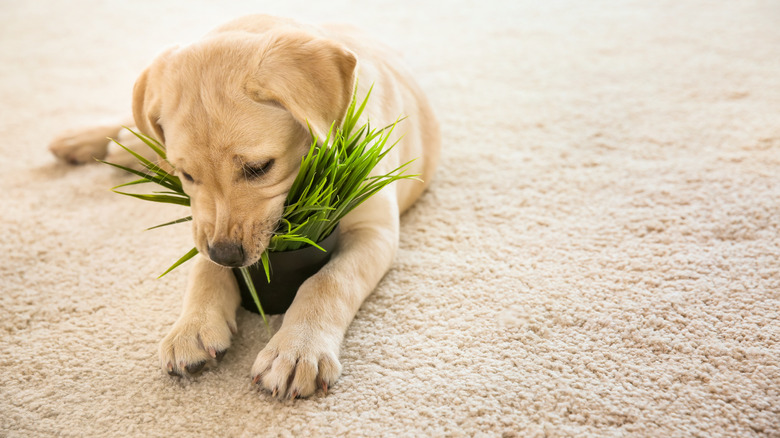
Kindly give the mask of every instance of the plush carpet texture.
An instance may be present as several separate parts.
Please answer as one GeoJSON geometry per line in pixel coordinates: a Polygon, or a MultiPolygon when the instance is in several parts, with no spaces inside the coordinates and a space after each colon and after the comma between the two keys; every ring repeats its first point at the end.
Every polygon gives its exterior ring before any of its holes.
{"type": "Polygon", "coordinates": [[[0,335],[0,436],[182,437],[187,436],[649,436],[780,436],[780,17],[778,2],[637,1],[397,1],[260,2],[50,0],[0,3],[0,335]],[[154,277],[192,245],[188,225],[145,232],[146,227],[178,217],[181,209],[160,207],[112,194],[108,188],[128,179],[103,165],[57,165],[45,146],[62,129],[120,119],[129,114],[131,88],[137,75],[165,45],[193,40],[221,22],[254,11],[272,13],[311,22],[348,22],[367,29],[402,52],[429,96],[444,126],[443,159],[432,189],[403,217],[401,247],[393,268],[360,309],[342,344],[343,375],[327,396],[280,402],[250,386],[250,366],[268,338],[258,316],[241,310],[235,343],[220,366],[195,380],[173,380],[158,368],[156,346],[177,317],[189,265],[159,280],[154,277]]]}

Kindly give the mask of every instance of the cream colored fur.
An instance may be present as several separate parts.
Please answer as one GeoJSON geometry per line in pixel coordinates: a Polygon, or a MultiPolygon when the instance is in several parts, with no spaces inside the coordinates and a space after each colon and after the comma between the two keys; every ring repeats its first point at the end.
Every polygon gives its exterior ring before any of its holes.
{"type": "MultiPolygon", "coordinates": [[[[402,115],[407,117],[393,135],[403,140],[378,166],[377,172],[385,172],[416,158],[413,170],[429,182],[439,157],[439,126],[422,92],[401,65],[396,54],[351,28],[333,27],[315,28],[284,19],[254,14],[219,27],[194,44],[167,49],[142,74],[135,84],[133,110],[136,125],[143,132],[165,142],[170,159],[192,200],[193,236],[200,253],[206,256],[217,244],[242,245],[243,266],[255,264],[267,245],[280,216],[286,194],[296,175],[300,159],[309,144],[308,124],[322,138],[332,123],[342,121],[357,79],[359,101],[374,84],[366,115],[376,127],[393,122],[402,115]],[[246,178],[247,169],[270,164],[260,178],[246,178]]],[[[267,390],[282,397],[310,396],[319,386],[326,390],[340,375],[339,349],[345,332],[361,304],[391,266],[398,244],[399,215],[417,199],[427,185],[414,181],[405,181],[391,185],[342,219],[340,244],[327,265],[302,285],[277,332],[257,356],[250,377],[267,390]]],[[[197,373],[205,364],[213,365],[217,357],[229,347],[236,329],[235,314],[240,302],[236,281],[229,267],[218,265],[205,256],[197,257],[185,294],[182,314],[159,346],[160,366],[171,374],[197,373]]],[[[73,164],[106,155],[105,136],[119,136],[119,125],[67,132],[53,141],[50,147],[54,155],[73,164]]],[[[113,161],[127,160],[118,156],[113,161]]]]}

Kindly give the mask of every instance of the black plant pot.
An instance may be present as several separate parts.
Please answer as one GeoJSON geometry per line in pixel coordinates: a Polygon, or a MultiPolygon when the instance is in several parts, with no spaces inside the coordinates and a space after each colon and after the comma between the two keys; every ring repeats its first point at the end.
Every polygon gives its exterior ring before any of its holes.
{"type": "MultiPolygon", "coordinates": [[[[317,244],[326,250],[326,253],[311,245],[298,250],[279,252],[269,252],[271,279],[269,284],[261,261],[249,267],[250,274],[264,312],[268,314],[284,314],[291,304],[299,288],[304,281],[319,271],[329,260],[338,241],[339,229],[338,227],[327,237],[317,244]]],[[[239,269],[233,269],[242,296],[242,306],[246,309],[255,313],[259,313],[256,305],[239,269]]]]}

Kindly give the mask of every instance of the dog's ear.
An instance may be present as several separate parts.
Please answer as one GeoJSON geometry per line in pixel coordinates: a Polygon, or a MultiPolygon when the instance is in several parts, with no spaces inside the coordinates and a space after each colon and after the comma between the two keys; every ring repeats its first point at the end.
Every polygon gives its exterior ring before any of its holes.
{"type": "Polygon", "coordinates": [[[279,104],[287,109],[304,127],[308,124],[320,140],[324,139],[332,123],[338,125],[342,122],[352,98],[356,79],[357,61],[355,54],[336,42],[302,33],[291,32],[273,36],[261,51],[258,71],[247,83],[246,90],[254,100],[279,104]]]}
{"type": "Polygon", "coordinates": [[[177,49],[177,47],[171,47],[159,55],[146,70],[144,70],[135,83],[133,91],[133,115],[137,128],[144,134],[155,138],[159,141],[164,144],[165,142],[164,132],[160,123],[160,118],[162,103],[162,96],[158,89],[162,85],[161,77],[170,57],[171,53],[177,49]]]}

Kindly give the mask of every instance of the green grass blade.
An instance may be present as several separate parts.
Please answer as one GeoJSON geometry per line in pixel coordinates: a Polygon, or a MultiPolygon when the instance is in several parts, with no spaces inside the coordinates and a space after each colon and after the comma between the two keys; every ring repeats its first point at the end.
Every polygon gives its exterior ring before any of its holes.
{"type": "Polygon", "coordinates": [[[184,197],[168,195],[140,194],[130,193],[114,190],[114,192],[120,194],[133,197],[138,199],[155,202],[166,203],[186,206],[190,206],[190,200],[188,197],[184,197]]]}
{"type": "Polygon", "coordinates": [[[96,159],[97,161],[114,167],[148,180],[151,182],[155,182],[152,176],[145,172],[140,171],[130,168],[117,164],[98,159],[96,159]]]}
{"type": "MultiPolygon", "coordinates": [[[[167,177],[162,177],[158,175],[145,172],[130,168],[117,164],[98,159],[97,161],[109,165],[140,177],[174,191],[180,192],[181,194],[186,196],[181,188],[181,184],[178,178],[169,174],[167,177]]],[[[123,187],[120,185],[113,188],[123,187]]]]}
{"type": "Polygon", "coordinates": [[[139,132],[133,130],[126,126],[122,126],[129,131],[142,141],[156,153],[162,159],[167,161],[167,155],[164,146],[155,139],[147,136],[139,132]]]}
{"type": "Polygon", "coordinates": [[[196,247],[191,249],[188,253],[183,256],[163,273],[157,278],[161,278],[174,269],[183,263],[189,260],[199,253],[196,247]]]}
{"type": "Polygon", "coordinates": [[[189,216],[182,218],[169,222],[157,225],[146,229],[146,231],[147,231],[159,228],[170,225],[187,222],[192,221],[192,216],[189,216]]]}
{"type": "Polygon", "coordinates": [[[159,169],[159,166],[137,153],[131,149],[123,145],[114,139],[112,137],[110,140],[132,155],[142,164],[148,169],[152,171],[155,169],[159,169]]]}
{"type": "Polygon", "coordinates": [[[239,268],[242,275],[244,281],[248,288],[268,331],[270,336],[270,326],[268,320],[260,302],[257,291],[252,280],[251,275],[246,267],[239,268]]]}
{"type": "Polygon", "coordinates": [[[261,260],[267,280],[270,284],[270,262],[269,258],[268,251],[264,251],[261,255],[261,260]]]}
{"type": "Polygon", "coordinates": [[[121,184],[116,186],[111,189],[114,190],[118,188],[130,186],[140,184],[153,182],[148,179],[144,178],[136,180],[130,182],[121,184]]]}

